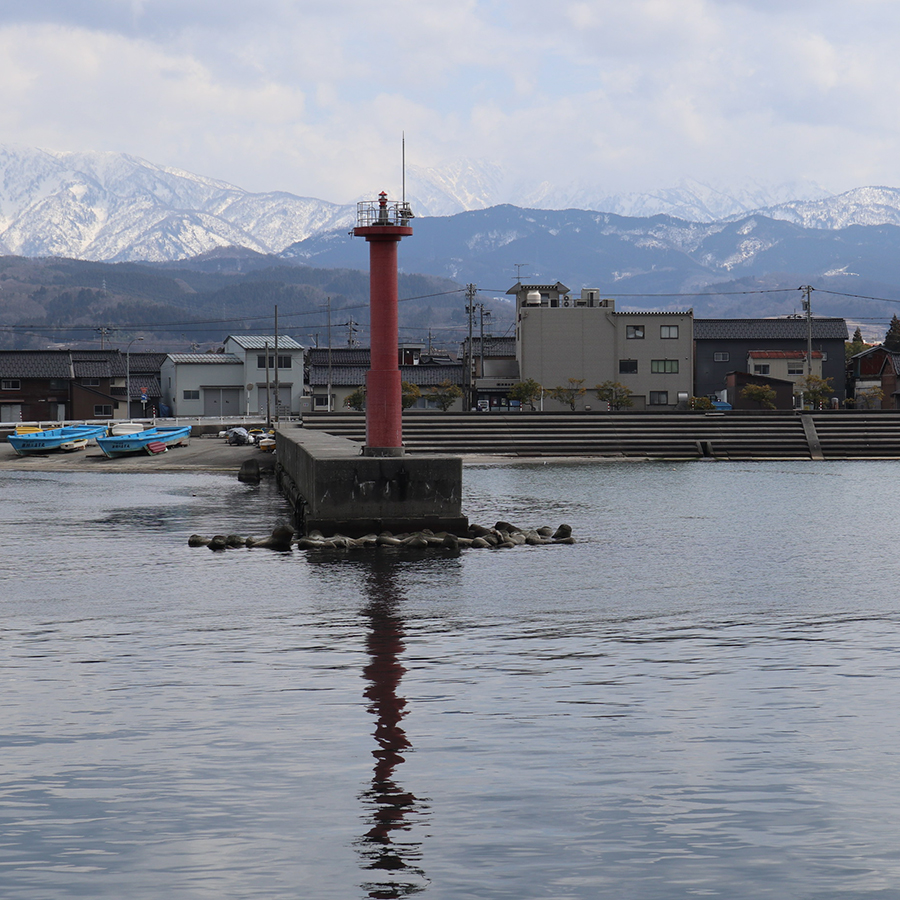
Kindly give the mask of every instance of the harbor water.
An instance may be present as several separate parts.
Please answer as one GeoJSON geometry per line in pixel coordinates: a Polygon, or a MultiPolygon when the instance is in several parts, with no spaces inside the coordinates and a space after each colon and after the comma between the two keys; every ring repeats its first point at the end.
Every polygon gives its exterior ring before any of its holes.
{"type": "Polygon", "coordinates": [[[0,705],[0,895],[6,900],[109,898],[136,900],[338,900],[419,896],[426,900],[616,900],[900,898],[900,718],[900,609],[895,528],[900,482],[892,462],[592,463],[467,466],[464,511],[479,524],[572,525],[577,544],[453,553],[212,551],[187,546],[191,533],[265,536],[288,511],[271,483],[253,487],[219,474],[0,473],[0,663],[3,675],[0,705]]]}

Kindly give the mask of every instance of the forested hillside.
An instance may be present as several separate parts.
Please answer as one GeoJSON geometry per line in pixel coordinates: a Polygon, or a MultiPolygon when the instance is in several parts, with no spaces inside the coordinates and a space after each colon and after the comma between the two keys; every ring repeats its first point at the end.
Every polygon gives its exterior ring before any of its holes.
{"type": "MultiPolygon", "coordinates": [[[[108,264],[68,259],[0,257],[0,349],[39,349],[56,346],[121,346],[138,337],[144,338],[140,349],[180,352],[217,346],[231,333],[272,333],[277,306],[279,333],[292,336],[305,345],[327,344],[330,300],[331,340],[336,346],[354,340],[364,346],[368,341],[368,273],[349,269],[322,269],[286,264],[281,260],[244,251],[218,252],[195,260],[165,264],[108,264]]],[[[434,346],[451,348],[465,333],[464,295],[459,285],[442,278],[400,274],[401,340],[431,340],[434,346]]]]}

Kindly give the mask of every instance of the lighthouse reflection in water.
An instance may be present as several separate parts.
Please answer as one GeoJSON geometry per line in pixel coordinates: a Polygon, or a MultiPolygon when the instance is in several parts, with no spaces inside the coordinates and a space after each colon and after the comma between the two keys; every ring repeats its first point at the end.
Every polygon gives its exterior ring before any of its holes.
{"type": "Polygon", "coordinates": [[[373,756],[375,760],[371,785],[361,796],[366,808],[366,820],[372,825],[357,843],[367,877],[362,885],[370,898],[397,898],[420,892],[428,883],[421,866],[421,844],[410,839],[408,832],[413,821],[421,821],[426,809],[422,801],[401,786],[399,769],[412,745],[402,725],[406,710],[406,701],[400,693],[401,681],[406,670],[402,662],[404,647],[404,625],[400,609],[403,599],[395,578],[398,559],[377,557],[373,562],[366,578],[367,605],[364,610],[369,626],[366,643],[369,660],[363,671],[366,680],[365,697],[375,721],[373,756]]]}

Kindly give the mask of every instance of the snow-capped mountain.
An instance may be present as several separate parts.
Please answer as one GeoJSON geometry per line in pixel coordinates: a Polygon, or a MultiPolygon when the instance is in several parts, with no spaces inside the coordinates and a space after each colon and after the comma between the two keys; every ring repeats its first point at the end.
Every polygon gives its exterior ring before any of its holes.
{"type": "Polygon", "coordinates": [[[900,190],[888,187],[864,187],[851,190],[841,194],[818,199],[799,200],[795,199],[772,206],[760,207],[754,211],[759,215],[790,222],[809,228],[834,230],[856,225],[900,225],[900,190]]]}
{"type": "Polygon", "coordinates": [[[191,256],[225,246],[241,246],[263,253],[274,253],[321,230],[344,227],[355,219],[355,208],[278,192],[257,195],[222,182],[121,154],[56,152],[9,146],[0,147],[0,252],[25,256],[62,256],[93,260],[118,261],[131,260],[164,261],[191,256]]]}
{"type": "MultiPolygon", "coordinates": [[[[0,253],[30,257],[60,256],[99,261],[172,261],[235,246],[263,254],[277,254],[317,236],[344,237],[355,220],[355,207],[279,192],[253,194],[233,185],[122,154],[59,152],[0,145],[0,253]]],[[[687,179],[672,188],[648,193],[609,193],[587,183],[565,186],[513,184],[499,165],[484,161],[461,160],[440,168],[409,167],[407,196],[419,220],[511,205],[527,216],[529,210],[578,210],[641,219],[664,215],[681,221],[677,228],[696,239],[699,225],[712,226],[757,215],[815,229],[835,229],[855,225],[900,224],[900,189],[862,188],[835,196],[812,184],[766,186],[752,181],[732,189],[687,179]]]]}
{"type": "Polygon", "coordinates": [[[744,215],[791,201],[823,201],[831,195],[823,187],[810,182],[796,182],[769,186],[750,179],[735,188],[685,178],[673,187],[645,193],[612,193],[586,182],[556,184],[546,181],[539,184],[512,183],[500,166],[485,161],[459,160],[440,168],[408,167],[408,193],[418,215],[442,216],[507,204],[526,208],[552,210],[579,209],[638,217],[667,215],[693,222],[712,222],[744,215]]]}

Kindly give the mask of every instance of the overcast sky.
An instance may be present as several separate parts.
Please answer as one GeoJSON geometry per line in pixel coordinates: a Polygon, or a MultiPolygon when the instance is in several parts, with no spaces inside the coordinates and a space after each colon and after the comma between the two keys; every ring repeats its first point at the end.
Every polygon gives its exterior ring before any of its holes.
{"type": "Polygon", "coordinates": [[[465,157],[499,163],[512,179],[559,184],[581,181],[613,193],[669,187],[685,176],[731,185],[749,178],[769,184],[808,179],[834,192],[869,184],[900,186],[900,3],[891,0],[336,0],[25,0],[0,6],[0,141],[57,150],[112,150],[230,182],[251,191],[282,190],[342,203],[378,191],[399,168],[401,131],[406,131],[408,163],[432,167],[465,157]]]}

